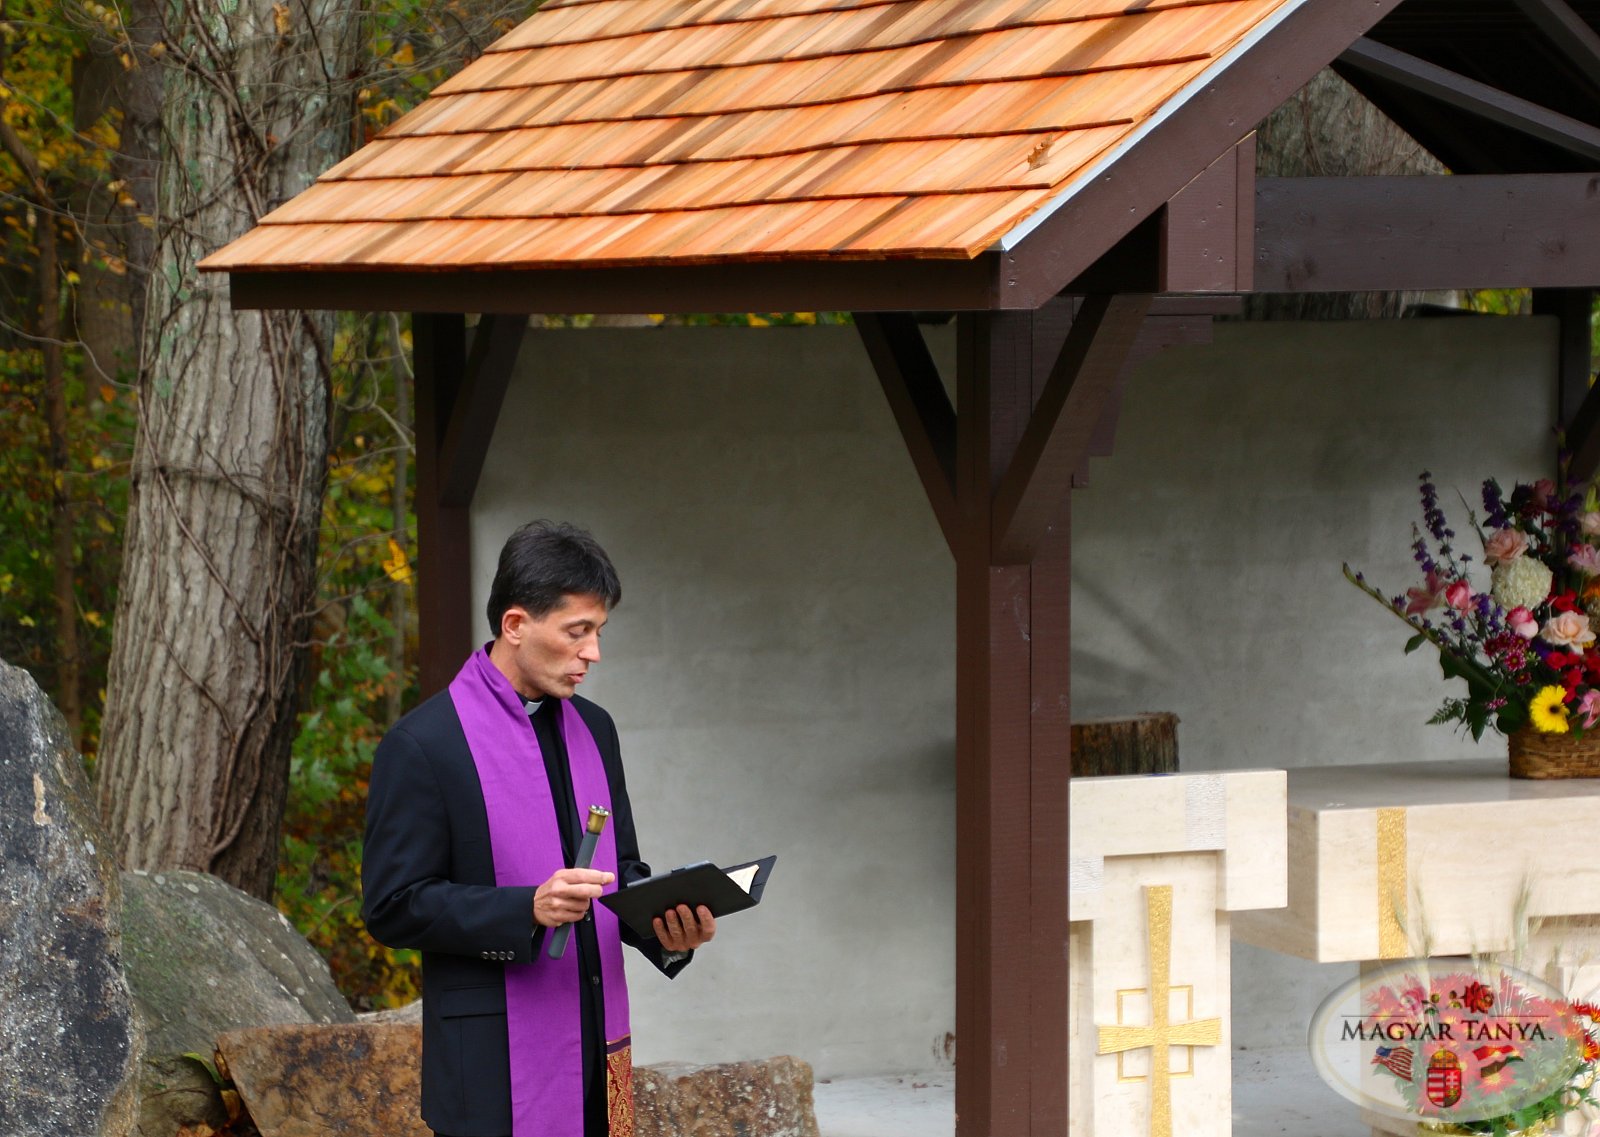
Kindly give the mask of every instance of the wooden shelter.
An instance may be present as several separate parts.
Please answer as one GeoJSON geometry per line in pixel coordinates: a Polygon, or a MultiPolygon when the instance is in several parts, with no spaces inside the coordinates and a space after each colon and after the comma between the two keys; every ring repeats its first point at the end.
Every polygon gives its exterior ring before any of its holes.
{"type": "Polygon", "coordinates": [[[1600,466],[1600,401],[1589,392],[1588,306],[1600,260],[1600,0],[552,0],[408,115],[201,267],[230,274],[234,306],[415,312],[423,686],[441,687],[470,639],[466,517],[528,313],[851,310],[957,565],[957,960],[958,1130],[962,1137],[1054,1137],[1066,1131],[1070,493],[1113,437],[1121,383],[1139,355],[1197,336],[1236,293],[1533,286],[1538,309],[1562,316],[1561,410],[1581,469],[1600,466]],[[1451,178],[1256,179],[1251,130],[1329,62],[1451,167],[1451,178]],[[953,406],[920,333],[917,313],[956,313],[959,349],[953,406]],[[483,313],[470,341],[462,313],[483,313]]]}

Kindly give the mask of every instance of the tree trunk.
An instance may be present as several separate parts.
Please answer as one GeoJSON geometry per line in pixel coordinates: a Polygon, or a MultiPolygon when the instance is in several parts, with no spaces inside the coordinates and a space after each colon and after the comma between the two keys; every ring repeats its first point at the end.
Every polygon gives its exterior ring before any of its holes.
{"type": "Polygon", "coordinates": [[[349,136],[347,99],[333,85],[354,72],[358,6],[350,0],[306,0],[291,7],[262,0],[163,2],[158,9],[147,0],[135,19],[159,12],[164,86],[156,246],[147,299],[140,372],[140,412],[100,759],[100,805],[124,868],[189,868],[211,872],[257,896],[271,898],[295,718],[297,680],[315,596],[316,546],[329,442],[329,351],[334,324],[327,314],[232,312],[225,280],[196,273],[197,259],[238,235],[340,157],[349,136]]]}
{"type": "Polygon", "coordinates": [[[1169,712],[1147,712],[1124,718],[1107,718],[1076,721],[1071,724],[1071,756],[1074,777],[1120,775],[1166,774],[1178,773],[1177,716],[1169,712]]]}
{"type": "MultiPolygon", "coordinates": [[[[1331,69],[1325,69],[1260,125],[1257,132],[1257,171],[1260,176],[1286,177],[1309,176],[1419,175],[1443,173],[1442,164],[1331,69]]],[[[1245,297],[1245,313],[1249,318],[1322,320],[1391,318],[1401,316],[1409,306],[1423,300],[1426,294],[1405,292],[1366,292],[1358,293],[1256,293],[1245,297]]]]}

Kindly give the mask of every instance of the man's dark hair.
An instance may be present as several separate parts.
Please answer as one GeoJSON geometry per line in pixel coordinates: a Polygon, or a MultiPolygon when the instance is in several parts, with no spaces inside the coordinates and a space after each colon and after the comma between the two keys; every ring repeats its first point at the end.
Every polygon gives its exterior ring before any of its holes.
{"type": "Polygon", "coordinates": [[[513,605],[524,608],[533,618],[541,618],[560,605],[568,595],[597,596],[609,611],[618,604],[622,593],[618,576],[606,553],[588,531],[568,523],[537,520],[520,527],[507,540],[501,551],[486,610],[493,636],[498,637],[504,612],[513,605]]]}

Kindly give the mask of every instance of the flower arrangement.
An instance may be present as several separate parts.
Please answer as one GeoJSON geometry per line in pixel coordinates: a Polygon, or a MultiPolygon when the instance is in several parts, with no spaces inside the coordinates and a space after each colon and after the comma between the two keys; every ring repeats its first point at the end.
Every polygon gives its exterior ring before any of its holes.
{"type": "Polygon", "coordinates": [[[1565,1115],[1578,1112],[1587,1124],[1600,1117],[1600,1103],[1593,1094],[1600,1047],[1595,1031],[1600,1007],[1584,1002],[1551,999],[1526,990],[1504,974],[1493,988],[1470,973],[1452,973],[1421,979],[1411,975],[1400,987],[1385,987],[1369,995],[1363,1027],[1375,1035],[1386,1026],[1404,1040],[1375,1048],[1371,1063],[1383,1075],[1392,1078],[1402,1100],[1420,1119],[1422,1132],[1490,1137],[1528,1137],[1533,1134],[1562,1132],[1565,1115]],[[1534,1024],[1552,1039],[1570,1040],[1559,1046],[1531,1046],[1524,1040],[1534,1024]],[[1484,1119],[1472,1121],[1446,1120],[1452,1112],[1484,1119]],[[1548,1088],[1543,1095],[1529,1101],[1529,1086],[1548,1088]],[[1447,1081],[1437,1072],[1443,1068],[1453,1074],[1447,1081]],[[1409,1024],[1403,1033],[1392,1024],[1409,1024]]]}
{"type": "Polygon", "coordinates": [[[1516,485],[1508,497],[1493,478],[1482,483],[1483,522],[1467,513],[1482,549],[1481,567],[1488,570],[1486,582],[1474,556],[1457,548],[1457,534],[1449,527],[1429,472],[1420,477],[1424,526],[1414,527],[1413,556],[1424,581],[1401,595],[1387,596],[1345,565],[1345,577],[1408,624],[1414,633],[1404,647],[1408,653],[1429,642],[1438,650],[1443,676],[1466,681],[1466,698],[1447,698],[1429,722],[1462,722],[1476,740],[1491,726],[1507,736],[1530,725],[1537,732],[1580,736],[1600,722],[1600,502],[1594,486],[1573,490],[1548,479],[1516,485]]]}

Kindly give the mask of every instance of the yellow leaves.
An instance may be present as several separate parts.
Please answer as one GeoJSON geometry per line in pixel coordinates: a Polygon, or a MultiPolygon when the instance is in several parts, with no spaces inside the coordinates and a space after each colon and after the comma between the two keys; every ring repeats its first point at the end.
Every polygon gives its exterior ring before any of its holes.
{"type": "Polygon", "coordinates": [[[394,538],[390,536],[388,543],[390,557],[382,562],[382,567],[391,580],[403,584],[411,584],[413,579],[412,569],[405,551],[394,538]]]}
{"type": "Polygon", "coordinates": [[[15,582],[15,578],[13,574],[6,572],[0,572],[0,595],[8,594],[14,586],[15,582]]]}
{"type": "MultiPolygon", "coordinates": [[[[89,460],[92,469],[99,471],[111,468],[115,463],[113,459],[102,453],[94,453],[89,460]]],[[[109,403],[115,397],[115,390],[107,385],[101,385],[100,390],[103,399],[109,403]]]]}
{"type": "Polygon", "coordinates": [[[17,617],[18,622],[22,627],[33,628],[37,626],[37,621],[30,615],[26,614],[22,614],[17,617]]]}
{"type": "Polygon", "coordinates": [[[104,619],[98,611],[88,610],[84,612],[83,617],[86,623],[95,628],[100,628],[104,627],[105,623],[104,619]]]}
{"type": "MultiPolygon", "coordinates": [[[[116,389],[108,384],[100,384],[99,391],[101,400],[108,403],[113,402],[116,396],[116,389]]],[[[95,454],[91,459],[91,464],[96,469],[104,469],[112,464],[111,460],[102,454],[95,454]]]]}
{"type": "Polygon", "coordinates": [[[391,56],[392,61],[399,66],[410,66],[416,61],[412,44],[408,41],[403,43],[391,56]]]}
{"type": "Polygon", "coordinates": [[[275,3],[272,8],[275,31],[280,37],[285,38],[290,36],[292,28],[288,4],[275,3]]]}

